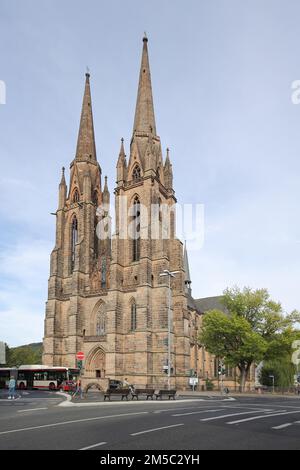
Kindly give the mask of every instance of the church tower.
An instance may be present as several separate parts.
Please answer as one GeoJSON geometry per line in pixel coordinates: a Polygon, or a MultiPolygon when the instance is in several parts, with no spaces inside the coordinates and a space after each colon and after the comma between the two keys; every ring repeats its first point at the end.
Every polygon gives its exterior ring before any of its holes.
{"type": "Polygon", "coordinates": [[[116,322],[118,329],[116,339],[119,352],[115,362],[120,366],[115,375],[122,371],[133,383],[141,385],[165,385],[168,356],[168,280],[160,275],[165,270],[178,271],[172,283],[171,366],[173,370],[173,385],[186,382],[186,374],[189,367],[189,347],[187,309],[182,243],[175,237],[175,196],[171,161],[168,148],[165,163],[163,159],[161,141],[156,128],[148,50],[148,39],[144,37],[135,115],[128,162],[126,158],[123,139],[117,163],[116,212],[116,233],[112,242],[111,288],[116,294],[116,322]]]}
{"type": "Polygon", "coordinates": [[[106,200],[110,200],[106,183],[102,193],[101,184],[101,168],[97,161],[90,84],[90,76],[87,72],[75,158],[70,165],[70,175],[69,190],[66,184],[64,167],[59,188],[59,197],[58,208],[56,212],[56,243],[51,255],[50,274],[46,310],[43,363],[51,365],[63,365],[72,367],[76,365],[75,354],[83,347],[83,339],[86,333],[84,310],[87,296],[96,295],[106,293],[109,285],[110,241],[106,240],[101,241],[97,236],[96,231],[98,220],[97,208],[106,200]]]}

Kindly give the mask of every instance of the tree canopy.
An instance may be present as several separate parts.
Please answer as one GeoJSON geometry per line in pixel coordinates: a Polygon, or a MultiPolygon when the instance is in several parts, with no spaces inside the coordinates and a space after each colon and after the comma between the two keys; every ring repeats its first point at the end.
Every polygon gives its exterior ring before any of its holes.
{"type": "Polygon", "coordinates": [[[202,331],[200,335],[200,341],[209,352],[224,360],[227,365],[238,368],[240,372],[240,381],[242,390],[244,389],[248,373],[252,364],[266,359],[273,360],[291,351],[292,343],[295,339],[300,338],[300,332],[294,329],[294,324],[300,320],[300,314],[295,311],[288,315],[284,314],[281,304],[272,300],[266,288],[254,290],[246,287],[242,290],[235,287],[224,291],[222,301],[226,313],[219,310],[212,310],[204,315],[202,331]]]}

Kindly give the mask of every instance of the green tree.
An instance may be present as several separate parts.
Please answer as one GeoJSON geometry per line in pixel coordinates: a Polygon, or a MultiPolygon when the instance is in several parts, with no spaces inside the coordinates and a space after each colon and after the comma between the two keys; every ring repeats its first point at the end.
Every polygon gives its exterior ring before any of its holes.
{"type": "Polygon", "coordinates": [[[275,360],[269,360],[265,361],[261,373],[260,380],[261,384],[271,387],[273,384],[273,380],[271,376],[274,376],[274,386],[282,388],[286,388],[290,387],[294,385],[294,376],[296,373],[296,369],[295,365],[291,361],[290,355],[285,357],[279,358],[275,360]]]}
{"type": "Polygon", "coordinates": [[[291,347],[291,339],[296,335],[293,325],[300,320],[300,314],[295,311],[285,316],[282,310],[281,304],[271,300],[268,291],[264,289],[253,290],[249,288],[239,289],[236,287],[224,290],[223,301],[226,313],[216,310],[208,312],[204,317],[202,331],[200,335],[200,341],[210,353],[222,358],[226,364],[239,369],[241,390],[244,391],[248,373],[253,363],[257,363],[264,359],[273,359],[291,347]]]}

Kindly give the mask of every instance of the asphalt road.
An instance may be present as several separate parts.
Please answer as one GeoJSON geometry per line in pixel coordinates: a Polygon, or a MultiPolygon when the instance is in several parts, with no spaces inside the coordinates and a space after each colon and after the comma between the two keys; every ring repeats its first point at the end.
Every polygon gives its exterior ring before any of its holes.
{"type": "Polygon", "coordinates": [[[99,403],[93,406],[63,403],[64,398],[52,392],[28,392],[14,401],[0,398],[0,449],[34,449],[111,450],[176,450],[227,449],[300,449],[300,398],[244,397],[232,401],[217,399],[201,399],[154,402],[123,402],[99,403]]]}

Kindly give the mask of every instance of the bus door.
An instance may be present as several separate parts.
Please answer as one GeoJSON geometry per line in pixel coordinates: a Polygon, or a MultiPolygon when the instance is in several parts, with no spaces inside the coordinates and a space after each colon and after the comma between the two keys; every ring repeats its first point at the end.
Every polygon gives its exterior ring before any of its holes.
{"type": "Polygon", "coordinates": [[[24,374],[26,379],[27,385],[27,387],[28,389],[32,389],[34,384],[33,378],[34,376],[33,372],[29,371],[28,372],[24,374]]]}

